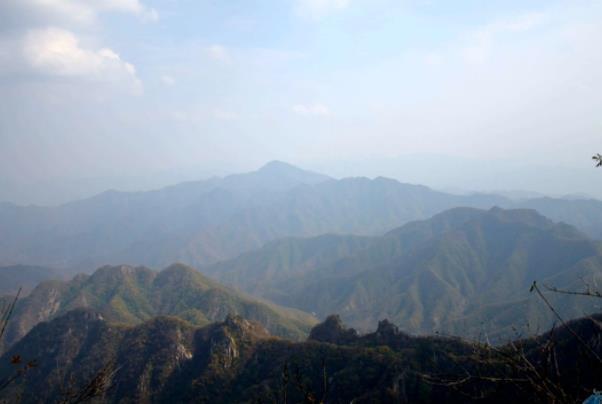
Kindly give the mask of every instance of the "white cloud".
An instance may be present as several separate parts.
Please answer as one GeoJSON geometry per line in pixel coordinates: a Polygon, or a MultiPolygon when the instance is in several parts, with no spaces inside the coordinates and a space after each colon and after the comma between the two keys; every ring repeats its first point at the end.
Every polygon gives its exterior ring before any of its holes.
{"type": "Polygon", "coordinates": [[[175,78],[169,75],[162,75],[161,78],[161,80],[165,85],[170,86],[174,85],[176,82],[175,78]]]}
{"type": "Polygon", "coordinates": [[[187,122],[189,119],[189,115],[187,112],[179,110],[173,110],[168,113],[169,118],[170,118],[175,121],[180,122],[187,122]]]}
{"type": "Polygon", "coordinates": [[[157,11],[144,5],[139,0],[0,0],[0,74],[39,75],[47,77],[74,78],[98,82],[108,82],[117,83],[123,89],[140,92],[142,88],[133,65],[122,59],[120,55],[109,47],[89,45],[96,42],[93,36],[80,34],[87,31],[90,35],[90,25],[95,25],[100,13],[113,12],[131,14],[148,21],[158,19],[157,11]]]}
{"type": "Polygon", "coordinates": [[[297,114],[303,116],[326,116],[330,115],[330,109],[326,106],[319,103],[313,104],[297,104],[292,107],[292,111],[297,114]]]}
{"type": "Polygon", "coordinates": [[[439,53],[434,51],[430,51],[429,53],[428,51],[424,57],[425,63],[430,66],[434,66],[441,65],[442,63],[442,55],[439,53]]]}
{"type": "Polygon", "coordinates": [[[223,62],[227,62],[231,59],[230,58],[229,54],[225,47],[215,44],[206,48],[207,53],[210,58],[216,61],[223,62]]]}
{"type": "Polygon", "coordinates": [[[234,112],[226,110],[220,109],[213,109],[212,114],[213,118],[223,121],[232,121],[238,119],[239,115],[234,112]]]}
{"type": "Polygon", "coordinates": [[[546,22],[547,18],[547,14],[542,12],[530,12],[532,13],[527,13],[510,20],[504,21],[494,24],[493,28],[499,32],[501,31],[512,32],[522,32],[530,30],[535,28],[541,25],[546,22]]]}
{"type": "Polygon", "coordinates": [[[295,0],[295,6],[296,12],[303,17],[308,17],[314,19],[318,19],[334,12],[346,9],[350,4],[351,0],[295,0]]]}
{"type": "Polygon", "coordinates": [[[100,13],[109,12],[125,13],[134,15],[145,21],[156,21],[159,17],[158,12],[154,9],[146,6],[138,0],[3,0],[0,6],[0,13],[7,16],[15,14],[25,23],[29,22],[64,23],[89,24],[94,22],[100,13]]]}
{"type": "Polygon", "coordinates": [[[29,68],[39,73],[50,76],[75,77],[99,81],[124,81],[139,87],[140,85],[134,66],[122,59],[116,52],[108,48],[102,48],[97,50],[85,49],[81,47],[78,39],[74,33],[60,28],[47,28],[36,30],[30,30],[25,36],[21,43],[22,56],[25,63],[29,68]]]}
{"type": "Polygon", "coordinates": [[[482,27],[471,34],[470,44],[464,48],[463,52],[465,61],[472,64],[482,64],[488,60],[493,50],[495,40],[499,35],[525,32],[534,29],[545,23],[547,16],[545,13],[528,13],[518,16],[512,19],[497,21],[482,27]]]}
{"type": "Polygon", "coordinates": [[[231,110],[220,108],[208,108],[205,106],[195,105],[184,108],[170,111],[167,115],[168,118],[179,123],[191,124],[195,125],[204,124],[212,120],[219,121],[235,121],[241,118],[241,115],[231,110]]]}
{"type": "Polygon", "coordinates": [[[474,34],[470,44],[463,49],[463,57],[466,62],[472,64],[481,64],[487,61],[491,54],[493,45],[493,34],[491,31],[483,30],[474,34]]]}
{"type": "MultiPolygon", "coordinates": [[[[93,1],[79,0],[90,6],[95,7],[100,11],[111,11],[129,13],[136,15],[146,20],[153,21],[158,20],[158,13],[155,9],[145,6],[138,0],[101,0],[93,1]]],[[[68,0],[61,0],[66,1],[68,0]]]]}

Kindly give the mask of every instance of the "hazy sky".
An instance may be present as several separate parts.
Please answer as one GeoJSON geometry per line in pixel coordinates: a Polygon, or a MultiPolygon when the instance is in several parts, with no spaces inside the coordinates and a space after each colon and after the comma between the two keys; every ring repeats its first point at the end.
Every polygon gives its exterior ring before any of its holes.
{"type": "Polygon", "coordinates": [[[95,177],[139,177],[150,173],[182,170],[188,167],[227,171],[252,168],[274,158],[312,167],[345,167],[337,162],[371,161],[403,155],[437,155],[550,165],[587,166],[593,152],[602,152],[602,1],[270,0],[0,0],[0,185],[95,177]]]}

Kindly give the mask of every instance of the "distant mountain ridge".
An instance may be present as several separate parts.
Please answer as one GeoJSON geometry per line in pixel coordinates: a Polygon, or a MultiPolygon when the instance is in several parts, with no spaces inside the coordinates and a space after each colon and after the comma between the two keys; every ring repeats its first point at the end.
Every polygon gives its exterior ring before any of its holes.
{"type": "MultiPolygon", "coordinates": [[[[361,239],[361,243],[350,244],[353,238],[332,235],[328,243],[331,253],[327,257],[304,246],[320,243],[320,239],[288,240],[269,244],[259,250],[204,268],[207,273],[228,284],[285,305],[316,313],[322,318],[331,313],[338,313],[348,323],[363,330],[370,329],[382,318],[388,318],[403,329],[413,333],[443,332],[472,337],[486,334],[494,341],[507,339],[517,332],[530,333],[549,328],[555,317],[538,298],[527,293],[533,280],[572,290],[581,290],[586,282],[593,286],[602,282],[602,244],[589,238],[569,225],[555,223],[532,210],[519,210],[455,208],[423,221],[411,222],[380,237],[361,239]],[[273,267],[275,262],[279,263],[280,274],[273,267]]],[[[575,318],[601,309],[596,299],[585,299],[553,294],[548,297],[567,318],[575,318]]]]}
{"type": "Polygon", "coordinates": [[[523,207],[535,209],[554,220],[561,220],[576,226],[594,237],[602,237],[602,202],[593,200],[567,200],[543,198],[514,202],[501,196],[480,194],[459,196],[435,191],[423,186],[406,184],[384,178],[350,178],[334,180],[320,174],[305,171],[281,162],[272,162],[255,172],[180,184],[149,192],[123,192],[109,191],[91,198],[55,207],[21,207],[8,204],[0,205],[0,263],[7,265],[23,263],[67,269],[74,273],[91,270],[101,265],[125,263],[163,268],[173,262],[182,262],[195,266],[202,266],[235,257],[242,253],[259,248],[267,242],[286,237],[309,237],[327,233],[365,235],[379,235],[413,220],[425,219],[450,208],[461,206],[489,209],[494,206],[509,208],[523,207]]]}
{"type": "Polygon", "coordinates": [[[78,308],[89,308],[98,312],[109,321],[125,324],[137,324],[160,315],[175,316],[200,326],[224,319],[229,314],[237,314],[262,324],[274,334],[294,339],[304,338],[316,320],[312,316],[294,309],[289,309],[265,302],[228,288],[204,276],[194,269],[181,264],[175,264],[159,272],[143,267],[117,266],[100,268],[91,275],[78,275],[68,282],[54,281],[43,282],[34,289],[30,295],[18,301],[3,342],[5,347],[10,347],[39,322],[46,321],[78,308]]]}

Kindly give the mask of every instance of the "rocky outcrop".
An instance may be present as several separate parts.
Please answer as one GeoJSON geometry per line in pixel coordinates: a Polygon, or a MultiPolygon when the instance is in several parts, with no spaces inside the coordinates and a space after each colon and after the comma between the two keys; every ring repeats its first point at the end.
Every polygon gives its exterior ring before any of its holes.
{"type": "Polygon", "coordinates": [[[357,331],[352,328],[346,328],[343,323],[339,315],[329,315],[324,322],[317,325],[311,330],[309,340],[332,343],[334,344],[343,345],[352,343],[356,341],[358,337],[357,331]]]}
{"type": "Polygon", "coordinates": [[[237,363],[240,357],[245,354],[245,349],[259,340],[271,337],[268,331],[258,323],[252,322],[245,319],[240,316],[229,314],[223,322],[213,324],[200,330],[197,336],[197,347],[201,357],[206,357],[206,368],[219,369],[222,371],[226,371],[234,367],[237,363]]]}
{"type": "MultiPolygon", "coordinates": [[[[259,402],[307,402],[313,400],[327,402],[436,402],[459,403],[471,402],[469,393],[479,393],[479,402],[505,403],[510,402],[550,402],[536,389],[512,383],[497,384],[475,379],[472,383],[459,383],[451,389],[446,385],[438,385],[423,379],[431,375],[445,375],[448,380],[465,380],[468,374],[477,374],[487,378],[525,377],[531,375],[530,370],[508,368],[507,363],[491,360],[492,350],[485,346],[445,337],[416,337],[405,334],[389,321],[383,320],[375,332],[361,336],[344,326],[337,316],[332,316],[313,330],[312,341],[302,343],[271,337],[261,325],[230,314],[224,321],[199,328],[173,317],[158,317],[134,327],[113,324],[94,311],[79,309],[38,325],[0,359],[0,380],[6,380],[35,358],[36,364],[7,388],[0,391],[0,401],[33,403],[65,401],[65,385],[76,393],[106,369],[110,387],[95,402],[177,402],[244,403],[259,402]]],[[[515,341],[538,372],[544,372],[550,363],[548,349],[541,349],[552,341],[560,385],[572,397],[581,397],[597,387],[602,369],[590,354],[601,355],[601,314],[570,323],[540,337],[523,341],[515,341]],[[591,350],[584,351],[584,342],[591,350]]]]}

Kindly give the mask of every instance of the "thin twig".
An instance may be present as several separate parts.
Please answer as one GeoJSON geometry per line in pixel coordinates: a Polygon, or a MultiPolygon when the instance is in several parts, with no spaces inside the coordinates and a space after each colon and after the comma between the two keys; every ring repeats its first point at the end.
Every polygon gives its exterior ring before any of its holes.
{"type": "Polygon", "coordinates": [[[549,286],[544,284],[544,287],[549,291],[562,294],[573,295],[584,296],[591,297],[602,298],[602,293],[599,291],[587,291],[583,292],[564,290],[549,286]]]}
{"type": "Polygon", "coordinates": [[[10,319],[11,317],[16,304],[22,290],[22,288],[19,288],[19,289],[11,304],[9,306],[5,312],[2,319],[2,327],[0,330],[0,339],[3,337],[10,319]]]}
{"type": "Polygon", "coordinates": [[[537,285],[535,280],[530,289],[530,291],[535,291],[562,324],[577,340],[582,346],[586,348],[599,363],[602,364],[602,358],[577,334],[564,320],[543,294],[537,285]]]}

